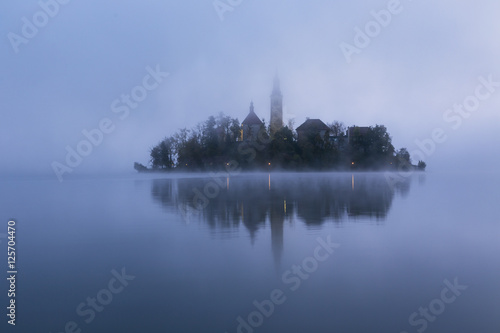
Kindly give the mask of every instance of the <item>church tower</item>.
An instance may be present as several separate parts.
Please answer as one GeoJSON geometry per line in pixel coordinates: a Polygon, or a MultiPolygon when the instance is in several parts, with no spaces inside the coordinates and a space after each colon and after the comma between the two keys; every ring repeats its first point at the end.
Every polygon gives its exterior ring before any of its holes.
{"type": "Polygon", "coordinates": [[[278,77],[276,74],[274,81],[273,90],[271,96],[271,103],[270,126],[270,131],[272,137],[276,131],[277,131],[283,127],[283,99],[282,94],[280,88],[280,82],[278,77]]]}

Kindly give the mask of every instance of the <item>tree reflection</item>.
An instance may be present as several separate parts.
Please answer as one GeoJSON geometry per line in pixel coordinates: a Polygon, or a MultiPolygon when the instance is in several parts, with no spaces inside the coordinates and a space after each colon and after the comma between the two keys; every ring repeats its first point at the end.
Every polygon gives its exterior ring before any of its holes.
{"type": "Polygon", "coordinates": [[[153,181],[151,193],[154,198],[188,220],[197,219],[215,229],[237,229],[243,224],[248,231],[253,244],[259,229],[269,227],[271,231],[272,247],[275,262],[278,267],[283,250],[283,230],[285,222],[295,223],[300,221],[309,227],[321,227],[326,221],[338,224],[366,219],[383,222],[388,214],[393,198],[398,193],[406,196],[410,188],[410,178],[387,179],[387,174],[377,173],[366,174],[362,173],[349,174],[345,173],[326,174],[257,174],[228,177],[162,179],[153,181]]]}

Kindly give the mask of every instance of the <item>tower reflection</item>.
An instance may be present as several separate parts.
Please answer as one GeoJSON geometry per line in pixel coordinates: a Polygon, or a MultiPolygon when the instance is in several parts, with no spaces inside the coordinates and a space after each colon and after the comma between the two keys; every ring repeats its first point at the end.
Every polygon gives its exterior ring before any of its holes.
{"type": "Polygon", "coordinates": [[[395,194],[405,195],[410,190],[411,178],[401,179],[397,182],[389,181],[385,174],[370,174],[326,173],[324,174],[256,174],[217,178],[184,178],[153,180],[151,192],[154,199],[166,207],[188,219],[197,219],[215,229],[237,229],[243,225],[249,234],[253,245],[259,230],[270,230],[273,256],[276,267],[279,267],[284,248],[284,226],[286,220],[292,223],[303,223],[308,227],[319,228],[325,223],[340,224],[362,220],[374,220],[382,224],[390,209],[395,194]]]}

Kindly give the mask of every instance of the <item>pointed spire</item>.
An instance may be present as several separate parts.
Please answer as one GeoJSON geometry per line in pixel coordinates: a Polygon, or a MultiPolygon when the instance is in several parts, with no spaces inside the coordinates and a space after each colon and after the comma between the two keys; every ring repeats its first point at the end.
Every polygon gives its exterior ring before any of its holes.
{"type": "Polygon", "coordinates": [[[274,78],[273,90],[273,94],[281,94],[280,85],[280,81],[277,71],[274,78]]]}
{"type": "Polygon", "coordinates": [[[270,127],[271,136],[273,136],[276,131],[283,127],[283,97],[280,88],[280,82],[277,72],[274,79],[273,90],[271,96],[271,100],[270,127]]]}
{"type": "Polygon", "coordinates": [[[249,111],[249,113],[245,119],[243,120],[242,125],[246,124],[249,125],[253,125],[257,124],[259,125],[263,123],[261,121],[255,113],[254,110],[254,105],[253,101],[251,101],[249,111]]]}

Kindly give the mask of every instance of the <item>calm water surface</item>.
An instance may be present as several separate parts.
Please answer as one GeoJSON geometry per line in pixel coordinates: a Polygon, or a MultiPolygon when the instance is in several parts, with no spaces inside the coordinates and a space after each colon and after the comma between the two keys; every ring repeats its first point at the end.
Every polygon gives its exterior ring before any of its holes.
{"type": "Polygon", "coordinates": [[[146,175],[106,178],[77,178],[60,183],[52,178],[1,180],[1,257],[6,274],[7,221],[13,217],[17,222],[17,313],[15,330],[6,323],[7,282],[2,283],[2,331],[49,332],[249,332],[497,332],[500,328],[500,233],[499,176],[495,174],[417,174],[402,179],[382,174],[256,174],[229,177],[146,175]]]}

